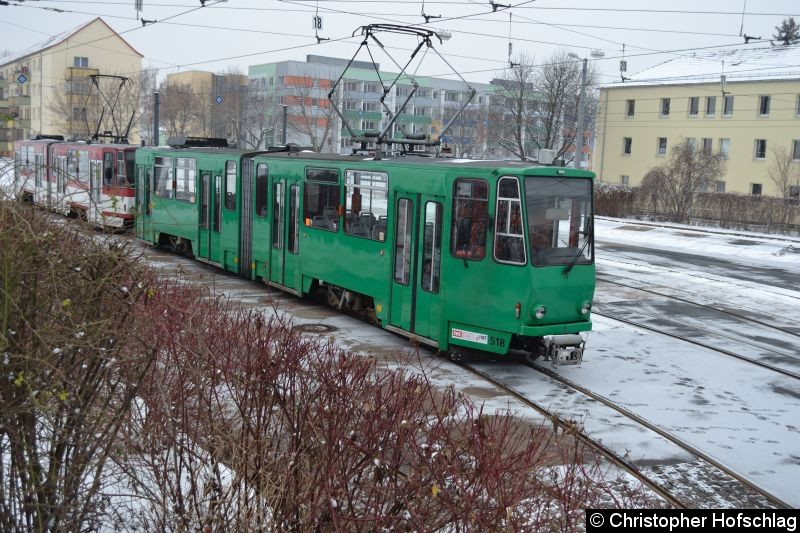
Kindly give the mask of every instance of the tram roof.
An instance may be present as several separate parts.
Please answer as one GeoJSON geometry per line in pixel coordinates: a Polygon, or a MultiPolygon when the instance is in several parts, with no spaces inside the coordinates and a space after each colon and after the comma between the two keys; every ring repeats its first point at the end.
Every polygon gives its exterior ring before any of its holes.
{"type": "Polygon", "coordinates": [[[227,155],[237,157],[250,156],[262,158],[311,161],[319,164],[330,163],[339,163],[370,162],[400,167],[405,166],[413,166],[436,167],[448,169],[461,169],[465,168],[491,170],[506,169],[510,172],[521,173],[528,169],[536,169],[538,174],[559,175],[574,177],[594,177],[593,173],[572,168],[543,165],[535,162],[515,160],[487,160],[427,157],[417,156],[403,156],[378,159],[361,155],[325,154],[308,151],[290,152],[263,151],[227,148],[190,147],[184,148],[159,147],[146,147],[145,150],[177,152],[186,154],[227,155]]]}
{"type": "Polygon", "coordinates": [[[549,170],[555,175],[563,175],[579,177],[595,176],[590,172],[570,168],[545,165],[530,161],[510,160],[486,160],[411,156],[389,157],[378,160],[373,157],[368,157],[353,155],[323,154],[312,152],[289,153],[285,152],[271,152],[259,154],[269,158],[299,159],[323,162],[343,163],[352,162],[376,162],[394,166],[416,166],[439,167],[451,169],[466,168],[474,168],[490,170],[507,169],[519,172],[526,169],[549,170]]]}

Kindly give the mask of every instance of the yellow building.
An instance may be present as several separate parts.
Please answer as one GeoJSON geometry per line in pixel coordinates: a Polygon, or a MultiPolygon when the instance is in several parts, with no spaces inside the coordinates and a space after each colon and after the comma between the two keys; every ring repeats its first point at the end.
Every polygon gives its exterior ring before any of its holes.
{"type": "MultiPolygon", "coordinates": [[[[140,77],[142,56],[99,17],[92,21],[53,37],[26,50],[18,52],[0,64],[0,155],[10,155],[13,141],[31,137],[38,134],[71,136],[86,133],[81,109],[85,104],[91,74],[127,76],[137,83],[140,77]]],[[[139,142],[135,137],[131,142],[139,142]]]]}
{"type": "Polygon", "coordinates": [[[745,48],[731,49],[675,58],[633,76],[625,81],[602,86],[600,92],[593,169],[605,182],[638,185],[649,169],[666,163],[672,147],[688,139],[700,150],[720,152],[727,156],[726,172],[710,191],[752,194],[779,195],[779,190],[768,174],[775,161],[776,152],[785,151],[800,171],[800,45],[774,46],[759,44],[745,48]]]}

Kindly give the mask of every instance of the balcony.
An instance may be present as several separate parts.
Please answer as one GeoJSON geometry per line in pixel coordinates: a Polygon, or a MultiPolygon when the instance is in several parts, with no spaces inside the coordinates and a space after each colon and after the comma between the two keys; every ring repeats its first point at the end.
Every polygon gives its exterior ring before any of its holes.
{"type": "Polygon", "coordinates": [[[30,95],[11,95],[8,101],[10,106],[30,106],[30,95]]]}

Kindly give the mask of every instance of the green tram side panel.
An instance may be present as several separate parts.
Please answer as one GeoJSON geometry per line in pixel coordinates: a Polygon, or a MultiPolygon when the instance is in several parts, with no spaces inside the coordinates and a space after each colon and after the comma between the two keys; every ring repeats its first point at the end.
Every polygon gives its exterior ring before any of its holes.
{"type": "Polygon", "coordinates": [[[158,244],[160,235],[164,234],[185,239],[191,242],[193,255],[197,259],[208,259],[233,272],[238,272],[239,235],[241,195],[241,154],[233,151],[217,152],[210,153],[200,150],[160,149],[145,149],[141,156],[137,153],[137,164],[143,163],[154,173],[155,157],[172,157],[174,166],[174,157],[190,158],[196,160],[195,185],[195,201],[191,202],[156,196],[155,191],[151,192],[151,214],[147,216],[149,231],[138,237],[154,244],[158,244]],[[213,228],[213,217],[216,216],[215,201],[215,180],[218,175],[221,179],[222,192],[220,199],[223,205],[219,211],[221,215],[219,238],[212,238],[209,242],[210,249],[201,251],[200,232],[204,231],[200,226],[201,200],[204,174],[210,174],[209,201],[209,228],[213,228]],[[236,207],[233,211],[224,208],[225,172],[226,161],[235,161],[237,165],[237,186],[236,207]]]}

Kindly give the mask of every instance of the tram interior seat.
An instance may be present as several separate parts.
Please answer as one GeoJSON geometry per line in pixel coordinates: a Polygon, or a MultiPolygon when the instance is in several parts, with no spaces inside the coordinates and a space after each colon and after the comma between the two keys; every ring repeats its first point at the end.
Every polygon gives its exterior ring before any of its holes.
{"type": "Polygon", "coordinates": [[[349,233],[352,235],[364,237],[370,237],[370,230],[368,226],[359,220],[351,224],[349,233]]]}
{"type": "Polygon", "coordinates": [[[385,216],[380,216],[374,226],[372,230],[372,238],[376,240],[385,240],[388,218],[385,216]],[[380,233],[383,233],[383,239],[381,237],[380,233]]]}

